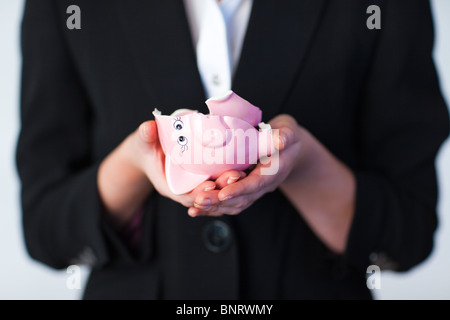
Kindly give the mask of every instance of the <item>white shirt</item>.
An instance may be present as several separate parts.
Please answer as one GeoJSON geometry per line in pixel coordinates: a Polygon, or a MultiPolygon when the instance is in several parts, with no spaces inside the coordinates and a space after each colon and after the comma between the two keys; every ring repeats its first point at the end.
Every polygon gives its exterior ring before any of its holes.
{"type": "Polygon", "coordinates": [[[197,64],[202,81],[207,97],[218,96],[231,89],[233,75],[239,60],[242,47],[253,2],[253,0],[222,0],[220,3],[216,0],[184,0],[184,3],[197,56],[197,64]]]}

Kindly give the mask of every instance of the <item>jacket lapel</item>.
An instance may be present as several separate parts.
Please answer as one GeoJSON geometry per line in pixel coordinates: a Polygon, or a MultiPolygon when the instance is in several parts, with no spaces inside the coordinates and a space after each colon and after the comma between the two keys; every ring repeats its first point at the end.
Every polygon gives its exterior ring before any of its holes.
{"type": "Polygon", "coordinates": [[[268,121],[278,113],[287,98],[295,77],[300,71],[302,63],[305,57],[324,8],[325,0],[282,0],[278,1],[264,0],[254,0],[251,14],[239,64],[233,82],[233,90],[237,93],[263,110],[263,121],[268,121]]]}
{"type": "Polygon", "coordinates": [[[205,95],[198,71],[188,22],[186,16],[183,1],[179,0],[149,1],[135,0],[116,0],[117,9],[120,18],[120,22],[135,62],[149,94],[152,107],[157,107],[167,114],[181,107],[197,109],[202,112],[206,112],[205,95]]]}

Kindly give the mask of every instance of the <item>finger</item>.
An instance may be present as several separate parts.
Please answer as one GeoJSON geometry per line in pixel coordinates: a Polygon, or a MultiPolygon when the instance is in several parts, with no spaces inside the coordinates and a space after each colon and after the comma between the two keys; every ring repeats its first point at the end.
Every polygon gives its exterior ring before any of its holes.
{"type": "Polygon", "coordinates": [[[269,125],[270,124],[272,128],[279,128],[287,126],[288,127],[293,127],[298,126],[296,119],[289,115],[285,114],[280,114],[269,121],[269,125]]]}
{"type": "Polygon", "coordinates": [[[217,195],[213,196],[217,201],[205,203],[205,200],[197,200],[194,203],[193,209],[191,210],[192,214],[196,216],[203,215],[207,215],[216,216],[224,214],[232,214],[243,209],[244,208],[248,207],[249,201],[250,201],[248,196],[243,196],[224,201],[219,201],[217,195]]]}
{"type": "Polygon", "coordinates": [[[289,147],[295,140],[295,133],[293,129],[289,127],[281,127],[281,128],[273,130],[272,140],[275,148],[280,151],[289,147]]]}
{"type": "Polygon", "coordinates": [[[219,190],[210,190],[212,191],[200,192],[195,198],[195,202],[194,200],[193,206],[199,209],[207,211],[211,209],[211,207],[217,205],[220,201],[218,197],[219,190]]]}
{"type": "Polygon", "coordinates": [[[258,174],[252,173],[245,178],[235,183],[229,185],[225,187],[219,191],[218,197],[220,201],[225,201],[240,196],[252,194],[258,192],[264,188],[266,176],[262,176],[258,174]]]}
{"type": "Polygon", "coordinates": [[[211,191],[215,189],[216,188],[216,184],[214,181],[208,180],[207,180],[198,185],[195,189],[194,189],[189,193],[196,196],[201,193],[211,191]]]}
{"type": "Polygon", "coordinates": [[[242,196],[244,197],[240,197],[230,200],[232,201],[227,201],[229,205],[224,205],[221,203],[213,207],[208,211],[205,214],[213,216],[228,215],[236,215],[240,213],[247,208],[250,204],[248,196],[242,196]]]}
{"type": "Polygon", "coordinates": [[[219,177],[215,180],[216,185],[217,189],[221,189],[228,185],[233,183],[246,176],[245,172],[241,171],[231,170],[225,172],[219,177]]]}
{"type": "Polygon", "coordinates": [[[196,217],[201,215],[202,211],[199,209],[195,207],[190,207],[188,210],[188,215],[192,217],[196,217]]]}
{"type": "Polygon", "coordinates": [[[188,209],[188,215],[190,215],[192,217],[206,216],[210,216],[217,217],[223,215],[223,214],[220,209],[219,211],[219,206],[217,205],[209,207],[210,208],[206,210],[198,207],[197,206],[191,207],[188,209]]]}
{"type": "Polygon", "coordinates": [[[192,217],[208,216],[213,217],[218,217],[224,215],[236,215],[242,212],[243,210],[239,208],[227,207],[215,206],[208,210],[202,210],[198,208],[194,207],[189,208],[188,211],[188,215],[192,217]]]}
{"type": "Polygon", "coordinates": [[[215,185],[214,181],[207,180],[198,185],[197,187],[188,193],[184,194],[178,196],[177,201],[184,205],[185,207],[189,207],[193,206],[198,195],[206,191],[207,192],[215,189],[215,185]]]}
{"type": "Polygon", "coordinates": [[[203,210],[199,208],[195,207],[192,207],[188,209],[188,215],[192,217],[208,216],[213,217],[218,217],[222,215],[224,214],[216,210],[212,211],[213,210],[203,210]]]}
{"type": "Polygon", "coordinates": [[[243,209],[247,208],[252,201],[252,197],[248,195],[243,195],[245,196],[238,196],[227,200],[221,201],[218,205],[225,210],[232,209],[239,209],[243,210],[243,209]]]}
{"type": "Polygon", "coordinates": [[[270,121],[269,124],[271,125],[273,134],[272,136],[274,145],[277,150],[282,150],[286,148],[296,141],[298,141],[298,129],[299,127],[295,119],[288,115],[279,115],[270,121]]]}
{"type": "Polygon", "coordinates": [[[154,143],[158,141],[158,135],[156,122],[154,120],[150,120],[150,121],[143,122],[139,127],[138,129],[141,140],[149,144],[154,143]]]}

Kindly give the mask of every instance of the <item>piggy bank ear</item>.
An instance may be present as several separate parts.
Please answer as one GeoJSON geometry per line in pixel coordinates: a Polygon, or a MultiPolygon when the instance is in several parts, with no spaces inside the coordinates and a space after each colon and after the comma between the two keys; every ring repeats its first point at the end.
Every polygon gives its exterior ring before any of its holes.
{"type": "Polygon", "coordinates": [[[200,184],[210,178],[208,175],[200,174],[195,174],[187,171],[182,168],[171,160],[170,156],[166,156],[165,163],[165,170],[166,178],[169,188],[171,192],[177,195],[187,193],[191,191],[200,184]]]}
{"type": "Polygon", "coordinates": [[[228,124],[224,121],[224,117],[220,116],[212,115],[205,115],[198,113],[193,118],[193,124],[192,128],[194,135],[193,135],[196,143],[200,143],[203,147],[210,148],[217,148],[225,146],[229,142],[231,138],[231,133],[228,124]]]}

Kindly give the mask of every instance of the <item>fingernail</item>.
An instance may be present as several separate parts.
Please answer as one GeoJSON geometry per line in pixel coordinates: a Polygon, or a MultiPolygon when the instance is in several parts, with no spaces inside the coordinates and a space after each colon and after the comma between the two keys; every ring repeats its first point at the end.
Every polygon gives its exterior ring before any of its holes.
{"type": "Polygon", "coordinates": [[[229,195],[227,196],[220,201],[224,201],[229,200],[233,198],[231,195],[229,195]]]}
{"type": "Polygon", "coordinates": [[[194,206],[199,209],[206,210],[204,209],[209,209],[209,208],[211,204],[211,200],[209,199],[205,199],[200,203],[194,202],[194,206]]]}
{"type": "Polygon", "coordinates": [[[211,191],[215,189],[215,186],[210,186],[212,187],[208,187],[204,189],[204,193],[205,192],[211,191]]]}
{"type": "Polygon", "coordinates": [[[279,137],[280,149],[283,149],[285,147],[286,139],[283,135],[280,135],[279,137]]]}
{"type": "Polygon", "coordinates": [[[148,138],[149,136],[147,132],[147,130],[146,125],[142,125],[141,129],[142,135],[145,137],[143,138],[148,138]]]}
{"type": "Polygon", "coordinates": [[[203,201],[201,201],[200,205],[207,206],[209,206],[211,204],[211,200],[209,199],[203,199],[203,201]]]}
{"type": "Polygon", "coordinates": [[[229,177],[227,181],[227,184],[231,184],[238,180],[240,177],[229,177]]]}
{"type": "Polygon", "coordinates": [[[197,203],[194,203],[194,207],[199,209],[202,210],[208,210],[209,208],[209,206],[203,206],[197,203]]]}

